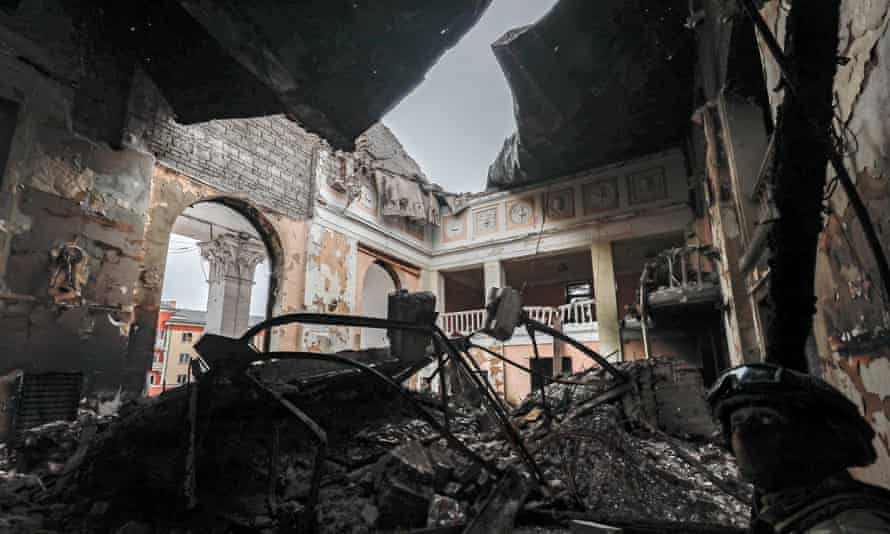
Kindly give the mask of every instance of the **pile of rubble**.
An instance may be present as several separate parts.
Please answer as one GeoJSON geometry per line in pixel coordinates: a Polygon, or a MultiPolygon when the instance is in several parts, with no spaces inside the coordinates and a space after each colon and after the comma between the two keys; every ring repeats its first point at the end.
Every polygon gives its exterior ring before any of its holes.
{"type": "MultiPolygon", "coordinates": [[[[599,370],[573,377],[590,385],[550,384],[510,413],[545,482],[536,483],[513,445],[491,424],[490,411],[481,406],[450,406],[447,426],[479,459],[455,449],[402,399],[386,388],[362,383],[288,397],[325,430],[327,442],[323,449],[302,423],[273,399],[248,390],[201,392],[204,413],[191,433],[188,416],[189,388],[174,390],[157,401],[133,408],[112,423],[84,411],[75,423],[55,423],[25,432],[13,455],[4,447],[0,476],[0,531],[55,532],[303,532],[316,520],[318,533],[351,533],[447,527],[458,533],[493,513],[512,515],[506,521],[559,529],[570,518],[586,518],[625,526],[626,533],[650,523],[664,533],[697,525],[701,532],[741,532],[749,516],[750,487],[740,482],[732,459],[708,438],[666,434],[637,403],[648,365],[621,364],[636,380],[634,387],[604,403],[602,394],[618,384],[599,370]],[[307,510],[315,499],[312,481],[317,458],[323,458],[314,513],[307,510]],[[505,490],[509,476],[522,481],[505,490]]],[[[439,421],[446,421],[437,398],[416,397],[439,421]]]]}
{"type": "MultiPolygon", "coordinates": [[[[601,403],[604,392],[614,391],[615,384],[603,370],[595,369],[572,377],[589,382],[590,386],[552,384],[546,387],[542,400],[541,392],[535,392],[513,413],[520,414],[514,419],[545,470],[545,476],[557,490],[552,499],[526,503],[525,509],[582,510],[606,522],[617,523],[664,520],[744,527],[749,520],[752,486],[741,481],[735,463],[726,450],[718,445],[720,437],[712,424],[703,428],[694,407],[679,407],[660,397],[657,391],[673,387],[662,382],[659,375],[675,374],[679,361],[631,361],[618,366],[631,377],[632,389],[614,402],[601,403]],[[687,428],[674,424],[674,436],[660,429],[664,426],[659,409],[670,410],[672,417],[688,409],[687,428]],[[647,406],[646,392],[655,391],[656,400],[647,406]]],[[[703,398],[699,397],[700,407],[704,406],[703,398]]]]}
{"type": "Polygon", "coordinates": [[[0,444],[0,532],[35,532],[61,526],[64,518],[71,510],[67,504],[54,501],[54,497],[70,479],[96,433],[105,431],[113,420],[114,416],[99,416],[93,409],[81,408],[75,421],[56,421],[25,430],[13,440],[0,444]]]}

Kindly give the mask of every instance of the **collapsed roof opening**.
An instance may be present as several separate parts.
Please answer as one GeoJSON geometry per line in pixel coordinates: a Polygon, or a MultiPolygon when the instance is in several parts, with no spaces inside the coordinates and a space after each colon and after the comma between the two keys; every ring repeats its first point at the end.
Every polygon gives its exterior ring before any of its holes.
{"type": "Polygon", "coordinates": [[[534,23],[556,4],[556,0],[540,0],[521,2],[503,0],[494,2],[471,30],[431,68],[425,80],[384,117],[384,122],[394,130],[410,153],[416,157],[430,179],[451,191],[477,192],[484,189],[486,169],[500,147],[501,140],[516,128],[510,89],[491,50],[491,43],[506,31],[534,23]]]}

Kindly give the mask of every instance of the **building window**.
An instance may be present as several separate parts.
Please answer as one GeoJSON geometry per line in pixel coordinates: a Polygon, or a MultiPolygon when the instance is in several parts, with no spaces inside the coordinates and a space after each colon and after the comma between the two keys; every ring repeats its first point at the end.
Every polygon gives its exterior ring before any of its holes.
{"type": "Polygon", "coordinates": [[[158,363],[163,363],[164,359],[164,354],[161,352],[159,352],[155,354],[155,362],[158,363]]]}
{"type": "Polygon", "coordinates": [[[187,380],[187,375],[185,374],[178,374],[176,378],[176,383],[179,384],[185,384],[187,380]]]}
{"type": "Polygon", "coordinates": [[[191,342],[192,340],[192,336],[193,336],[192,332],[186,332],[182,334],[182,342],[191,342]]]}
{"type": "Polygon", "coordinates": [[[190,354],[186,353],[181,353],[179,356],[179,363],[181,364],[185,364],[190,362],[191,358],[190,354]]]}
{"type": "Polygon", "coordinates": [[[149,383],[152,385],[156,385],[157,383],[157,375],[156,375],[153,373],[152,372],[149,376],[149,383]]]}
{"type": "Polygon", "coordinates": [[[533,391],[539,389],[542,385],[546,385],[544,377],[553,377],[553,358],[530,358],[530,368],[536,373],[531,376],[531,386],[533,391]]]}
{"type": "Polygon", "coordinates": [[[562,357],[561,372],[564,374],[570,374],[573,372],[572,361],[571,357],[562,357]]]}

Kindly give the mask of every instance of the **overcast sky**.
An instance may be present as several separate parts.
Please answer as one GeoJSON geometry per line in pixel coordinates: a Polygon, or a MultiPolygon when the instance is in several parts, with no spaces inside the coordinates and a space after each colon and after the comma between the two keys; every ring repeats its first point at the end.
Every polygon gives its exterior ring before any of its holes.
{"type": "Polygon", "coordinates": [[[479,22],[427,74],[426,80],[385,117],[383,122],[392,129],[410,154],[431,180],[454,192],[483,190],[489,164],[495,159],[505,138],[515,130],[510,90],[489,45],[510,29],[529,24],[539,19],[555,4],[557,0],[495,0],[479,22]]]}

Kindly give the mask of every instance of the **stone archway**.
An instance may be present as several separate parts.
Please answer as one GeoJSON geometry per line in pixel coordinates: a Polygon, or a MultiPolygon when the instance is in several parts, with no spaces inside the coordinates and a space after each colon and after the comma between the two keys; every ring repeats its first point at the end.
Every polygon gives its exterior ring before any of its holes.
{"type": "Polygon", "coordinates": [[[238,338],[253,323],[270,316],[274,303],[274,269],[276,254],[266,243],[274,242],[275,234],[258,224],[256,217],[244,204],[228,198],[212,197],[195,202],[186,207],[175,220],[171,229],[162,287],[165,287],[163,298],[167,300],[190,296],[188,308],[206,311],[206,332],[238,338]],[[197,292],[205,292],[196,300],[197,292]],[[202,272],[195,275],[199,265],[202,272]]]}
{"type": "MultiPolygon", "coordinates": [[[[364,275],[362,285],[360,314],[364,316],[383,318],[387,317],[388,295],[401,287],[400,279],[391,267],[381,260],[377,260],[369,265],[364,275]]],[[[361,349],[386,346],[388,342],[385,330],[363,328],[361,332],[360,345],[361,349]]]]}
{"type": "MultiPolygon", "coordinates": [[[[134,379],[141,375],[144,382],[145,372],[151,369],[157,337],[157,324],[161,303],[169,241],[176,219],[190,206],[204,202],[214,202],[228,207],[242,215],[257,232],[264,245],[268,255],[269,285],[265,316],[272,316],[281,309],[281,289],[285,275],[284,263],[285,251],[277,226],[283,224],[285,229],[290,229],[289,223],[274,213],[270,217],[264,214],[246,199],[224,195],[214,189],[161,166],[156,166],[152,184],[151,201],[144,231],[142,270],[135,293],[135,302],[132,325],[130,329],[127,353],[128,366],[134,379]]],[[[262,349],[269,348],[271,337],[264,335],[262,349]]]]}

